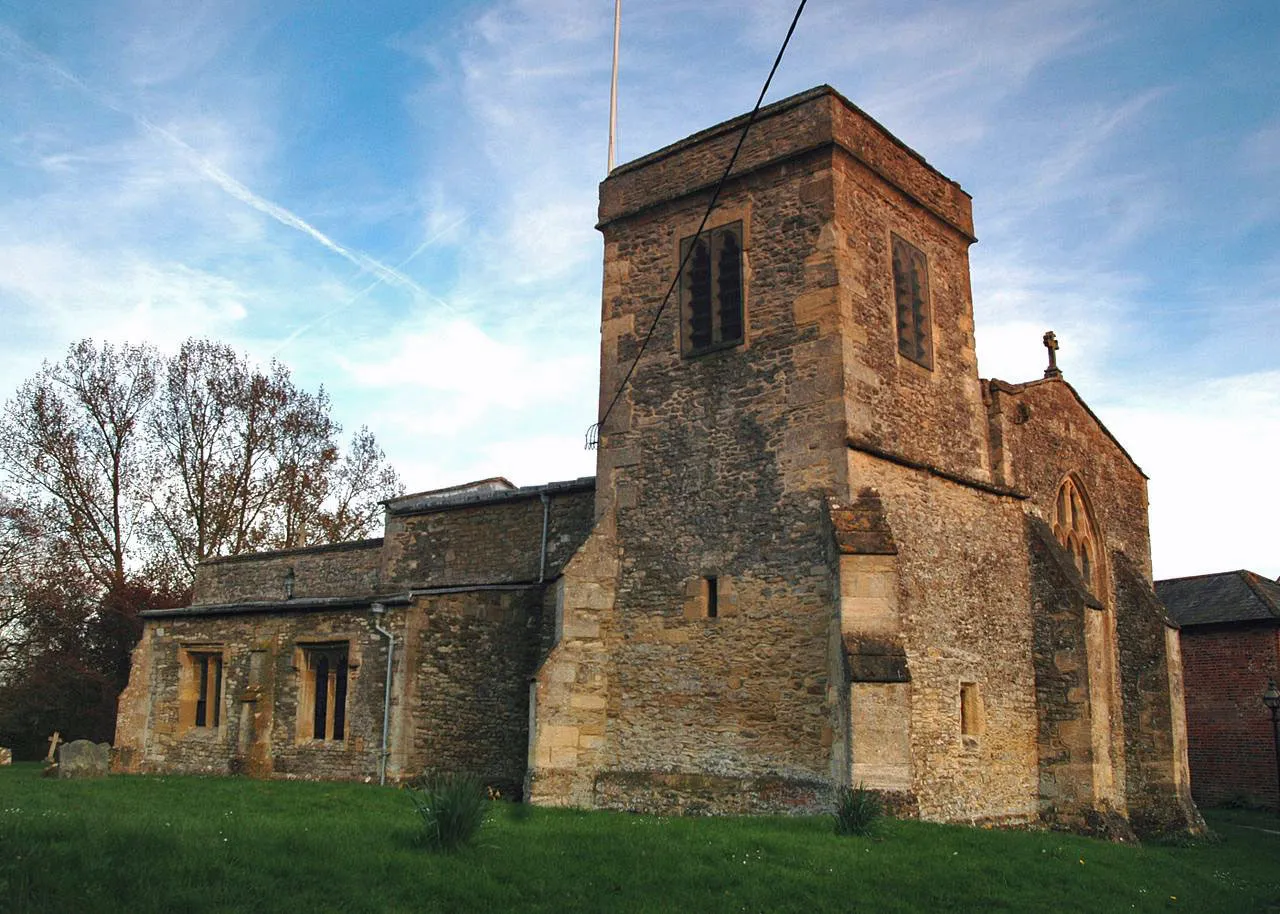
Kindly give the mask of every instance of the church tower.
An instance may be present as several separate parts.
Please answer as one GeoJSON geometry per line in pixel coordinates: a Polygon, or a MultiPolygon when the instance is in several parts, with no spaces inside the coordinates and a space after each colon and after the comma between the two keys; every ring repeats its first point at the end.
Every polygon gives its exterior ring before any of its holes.
{"type": "Polygon", "coordinates": [[[895,469],[923,465],[989,486],[985,409],[976,369],[967,249],[973,239],[969,196],[828,86],[762,108],[700,236],[694,238],[747,118],[734,119],[615,170],[601,186],[599,227],[605,240],[600,407],[597,500],[596,565],[617,563],[612,579],[595,567],[592,610],[570,563],[558,610],[564,629],[592,636],[562,638],[536,689],[531,791],[597,805],[633,804],[657,779],[679,793],[717,777],[716,793],[777,791],[779,804],[807,804],[852,776],[848,642],[882,659],[853,662],[884,688],[867,699],[885,709],[875,721],[864,721],[867,775],[882,769],[886,787],[911,792],[909,683],[899,619],[895,554],[872,547],[843,581],[832,507],[855,503],[863,486],[852,452],[895,469]],[[575,682],[551,678],[550,668],[574,655],[575,682]],[[546,786],[591,770],[572,790],[546,786]],[[861,610],[866,631],[840,620],[861,610]],[[896,717],[897,732],[872,735],[896,717]]]}
{"type": "MultiPolygon", "coordinates": [[[[1147,568],[1144,477],[1058,375],[1013,393],[978,378],[968,257],[974,239],[969,195],[828,86],[761,108],[713,207],[707,209],[749,118],[733,119],[616,169],[600,186],[599,228],[604,237],[599,445],[593,532],[556,584],[554,637],[533,682],[528,790],[534,802],[649,810],[775,811],[825,808],[835,787],[859,784],[881,791],[897,811],[933,819],[999,823],[1082,822],[1091,809],[1124,816],[1126,758],[1152,758],[1151,797],[1171,796],[1174,742],[1151,749],[1131,739],[1099,608],[1116,603],[1112,580],[1083,581],[1048,530],[1040,477],[1060,479],[1076,465],[1115,468],[1089,484],[1116,508],[1103,514],[1134,520],[1089,533],[1097,567],[1129,567],[1105,550],[1127,549],[1147,568]],[[1074,444],[1051,437],[1070,424],[1074,444]]],[[[1158,613],[1134,603],[1134,630],[1153,644],[1166,637],[1158,613]]],[[[1168,709],[1174,705],[1166,674],[1147,704],[1168,709]]]]}

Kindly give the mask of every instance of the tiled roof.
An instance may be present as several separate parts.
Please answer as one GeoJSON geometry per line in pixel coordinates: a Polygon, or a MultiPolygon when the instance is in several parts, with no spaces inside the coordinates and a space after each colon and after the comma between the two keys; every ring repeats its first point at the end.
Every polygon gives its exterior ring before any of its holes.
{"type": "Polygon", "coordinates": [[[1175,621],[1181,626],[1250,621],[1280,621],[1280,584],[1249,571],[1235,571],[1156,581],[1154,586],[1157,594],[1175,621]]]}

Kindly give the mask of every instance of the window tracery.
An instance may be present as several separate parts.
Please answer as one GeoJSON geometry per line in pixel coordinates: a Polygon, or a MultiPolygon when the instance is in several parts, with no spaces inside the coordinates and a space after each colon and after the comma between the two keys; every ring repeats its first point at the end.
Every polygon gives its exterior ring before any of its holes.
{"type": "Polygon", "coordinates": [[[1060,486],[1056,500],[1053,530],[1055,537],[1071,555],[1084,581],[1092,591],[1097,592],[1098,540],[1095,526],[1090,515],[1082,487],[1073,477],[1067,477],[1060,486]]]}

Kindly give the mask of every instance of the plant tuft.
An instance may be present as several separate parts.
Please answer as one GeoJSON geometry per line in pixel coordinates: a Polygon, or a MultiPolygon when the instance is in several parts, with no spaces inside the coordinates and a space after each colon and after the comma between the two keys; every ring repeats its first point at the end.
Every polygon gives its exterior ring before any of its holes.
{"type": "Polygon", "coordinates": [[[842,787],[836,792],[834,818],[836,834],[843,835],[868,836],[872,834],[877,821],[883,816],[883,803],[879,794],[860,785],[856,787],[842,787]]]}
{"type": "Polygon", "coordinates": [[[405,787],[421,819],[422,831],[420,837],[424,846],[433,851],[451,852],[471,843],[486,819],[490,803],[486,788],[480,780],[470,775],[448,774],[422,777],[405,787]]]}

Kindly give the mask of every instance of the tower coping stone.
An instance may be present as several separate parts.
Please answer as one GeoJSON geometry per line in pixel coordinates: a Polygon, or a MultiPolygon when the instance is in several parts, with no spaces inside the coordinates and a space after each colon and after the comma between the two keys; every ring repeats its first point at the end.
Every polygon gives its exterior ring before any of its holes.
{"type": "MultiPolygon", "coordinates": [[[[971,196],[884,127],[827,84],[760,108],[732,176],[737,177],[813,151],[837,147],[973,242],[971,196]]],[[[617,220],[636,215],[654,205],[711,189],[717,182],[750,115],[746,113],[616,168],[600,185],[599,229],[617,220]]]]}

